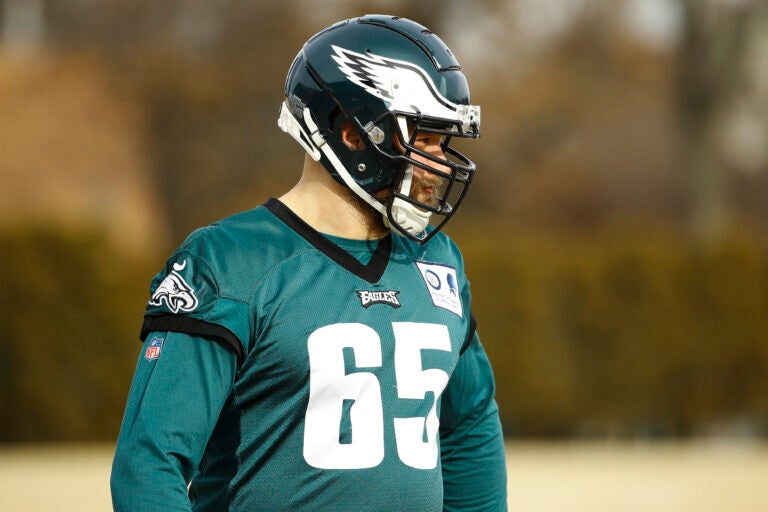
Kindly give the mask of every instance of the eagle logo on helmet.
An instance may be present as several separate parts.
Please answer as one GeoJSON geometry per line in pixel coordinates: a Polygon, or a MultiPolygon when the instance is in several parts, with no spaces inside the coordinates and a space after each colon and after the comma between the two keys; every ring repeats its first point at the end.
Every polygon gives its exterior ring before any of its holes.
{"type": "Polygon", "coordinates": [[[432,80],[423,69],[409,62],[388,58],[370,53],[363,54],[332,45],[335,55],[331,56],[347,79],[365,89],[368,93],[389,103],[389,109],[414,113],[421,113],[432,116],[454,120],[458,118],[457,113],[465,106],[454,104],[439,93],[432,80]]]}
{"type": "Polygon", "coordinates": [[[149,304],[155,306],[162,306],[164,302],[170,310],[175,313],[182,311],[188,312],[193,310],[197,307],[199,302],[192,287],[183,278],[180,273],[186,266],[187,263],[185,259],[182,264],[175,263],[173,266],[173,271],[166,276],[155,291],[150,299],[149,304]]]}

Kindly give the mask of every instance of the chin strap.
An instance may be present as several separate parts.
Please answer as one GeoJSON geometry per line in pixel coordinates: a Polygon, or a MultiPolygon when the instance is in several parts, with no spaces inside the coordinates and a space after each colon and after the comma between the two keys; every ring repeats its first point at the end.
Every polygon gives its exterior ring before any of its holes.
{"type": "MultiPolygon", "coordinates": [[[[329,161],[346,185],[357,195],[382,215],[385,226],[399,234],[405,234],[419,238],[428,225],[431,213],[427,211],[420,210],[410,203],[399,198],[394,198],[388,212],[387,207],[361,187],[350,174],[320,133],[316,124],[313,120],[309,108],[304,108],[303,113],[303,119],[311,133],[307,134],[305,130],[293,115],[285,102],[282,103],[277,125],[285,132],[292,136],[308,153],[315,161],[319,161],[322,153],[329,161]]],[[[409,195],[413,176],[413,166],[408,166],[404,173],[403,179],[400,185],[399,193],[405,196],[409,195]]],[[[405,118],[398,120],[403,133],[408,133],[405,118]]]]}
{"type": "MultiPolygon", "coordinates": [[[[431,216],[431,212],[419,209],[412,204],[397,197],[393,199],[390,209],[390,216],[385,215],[384,218],[385,225],[391,229],[390,218],[395,224],[396,230],[403,231],[412,236],[419,238],[423,237],[431,216]]],[[[402,195],[409,196],[413,177],[413,166],[409,165],[406,169],[398,192],[402,195]]],[[[405,136],[409,133],[406,120],[402,117],[398,117],[397,121],[402,135],[405,136]]]]}
{"type": "MultiPolygon", "coordinates": [[[[425,230],[429,222],[431,212],[419,209],[412,204],[400,198],[395,197],[390,208],[390,215],[397,231],[404,230],[409,234],[418,238],[425,230]]],[[[405,171],[403,179],[401,183],[399,193],[405,195],[409,195],[413,176],[413,167],[409,166],[405,171]]],[[[384,215],[384,222],[387,227],[392,229],[392,223],[388,215],[384,215]]]]}

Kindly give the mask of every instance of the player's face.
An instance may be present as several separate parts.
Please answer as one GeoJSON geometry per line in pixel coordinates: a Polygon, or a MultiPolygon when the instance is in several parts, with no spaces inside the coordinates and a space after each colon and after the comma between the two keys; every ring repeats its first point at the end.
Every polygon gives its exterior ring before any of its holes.
{"type": "MultiPolygon", "coordinates": [[[[410,197],[419,201],[433,206],[437,205],[436,197],[439,196],[440,188],[443,182],[439,177],[417,166],[414,166],[414,174],[410,193],[410,197]]],[[[413,144],[415,148],[440,159],[445,159],[445,155],[441,146],[442,136],[430,133],[419,133],[413,144]]],[[[450,168],[435,163],[416,153],[412,153],[411,157],[416,160],[445,173],[450,173],[450,168]]]]}
{"type": "MultiPolygon", "coordinates": [[[[440,190],[444,183],[438,176],[414,165],[413,170],[413,176],[409,196],[417,201],[437,207],[437,199],[440,195],[440,190]]],[[[446,159],[441,145],[442,136],[432,133],[420,132],[413,142],[413,146],[417,149],[440,159],[446,159]]],[[[440,165],[413,151],[410,156],[416,161],[423,163],[429,167],[445,173],[450,173],[450,167],[440,165]]],[[[386,190],[375,195],[381,200],[388,197],[392,191],[386,190]]],[[[404,152],[402,144],[396,140],[397,148],[404,152]]]]}

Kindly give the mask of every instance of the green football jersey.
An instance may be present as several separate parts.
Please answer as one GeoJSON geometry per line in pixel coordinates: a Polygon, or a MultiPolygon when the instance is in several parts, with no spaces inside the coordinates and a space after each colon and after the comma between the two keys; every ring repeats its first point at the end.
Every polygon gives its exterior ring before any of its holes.
{"type": "Polygon", "coordinates": [[[113,468],[112,483],[115,509],[132,502],[127,493],[159,493],[168,511],[189,482],[187,507],[201,511],[311,511],[334,510],[376,511],[505,510],[503,449],[490,369],[476,334],[470,310],[470,294],[459,249],[442,233],[423,246],[396,235],[374,242],[322,236],[274,198],[261,207],[230,217],[190,235],[153,281],[141,335],[145,342],[130,395],[113,468]],[[174,487],[145,488],[177,474],[174,487]],[[134,475],[131,468],[142,464],[144,477],[134,475]]]}

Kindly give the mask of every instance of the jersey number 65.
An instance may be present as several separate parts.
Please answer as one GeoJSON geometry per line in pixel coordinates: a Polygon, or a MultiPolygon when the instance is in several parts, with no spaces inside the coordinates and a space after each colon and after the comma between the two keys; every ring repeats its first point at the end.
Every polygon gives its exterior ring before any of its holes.
{"type": "MultiPolygon", "coordinates": [[[[381,338],[371,327],[357,323],[340,323],[323,327],[313,332],[307,340],[310,366],[310,391],[305,423],[303,455],[307,463],[314,467],[326,469],[358,469],[375,467],[383,461],[385,453],[383,408],[380,382],[374,373],[362,371],[345,373],[344,348],[352,348],[357,368],[376,368],[382,366],[381,338]],[[349,414],[352,434],[350,442],[340,442],[340,431],[345,402],[353,401],[349,414]]],[[[451,347],[448,329],[446,325],[423,323],[399,322],[392,324],[395,342],[394,363],[398,398],[424,400],[430,391],[435,397],[426,417],[393,418],[397,450],[400,460],[407,465],[419,469],[431,469],[436,467],[438,454],[437,439],[439,424],[436,408],[438,398],[448,383],[449,375],[441,369],[423,369],[421,349],[450,351],[451,347]]]]}

